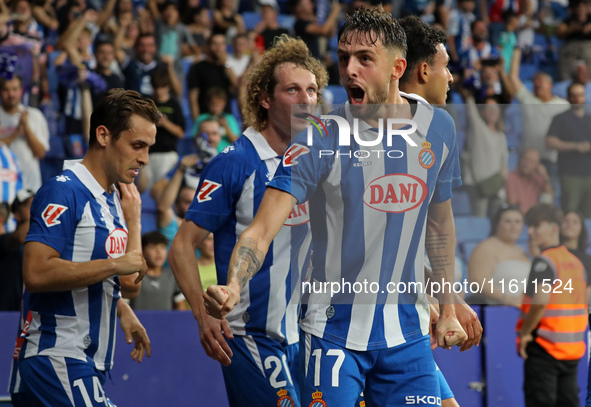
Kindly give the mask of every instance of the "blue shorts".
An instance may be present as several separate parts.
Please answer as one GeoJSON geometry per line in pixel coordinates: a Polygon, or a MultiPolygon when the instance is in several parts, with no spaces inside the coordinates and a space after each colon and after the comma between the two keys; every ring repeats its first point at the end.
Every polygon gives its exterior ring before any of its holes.
{"type": "Polygon", "coordinates": [[[442,400],[446,400],[449,399],[454,398],[454,395],[445,378],[443,374],[437,365],[436,364],[437,373],[439,381],[440,391],[442,400]]]}
{"type": "Polygon", "coordinates": [[[303,406],[317,407],[330,406],[352,407],[358,405],[359,395],[363,392],[366,406],[395,407],[422,403],[427,404],[441,405],[441,399],[437,372],[430,345],[429,335],[392,348],[368,351],[353,351],[306,333],[302,333],[300,343],[300,356],[303,366],[300,378],[301,388],[300,398],[303,406]]]}
{"type": "Polygon", "coordinates": [[[102,406],[115,407],[106,396],[102,387],[105,382],[105,375],[100,371],[96,370],[93,364],[70,358],[47,356],[37,356],[28,358],[19,361],[18,365],[21,381],[20,391],[11,395],[14,407],[60,406],[72,406],[95,407],[102,406]]]}
{"type": "Polygon", "coordinates": [[[255,336],[251,335],[241,336],[236,335],[233,340],[227,341],[233,353],[232,362],[228,367],[222,366],[222,370],[230,407],[256,407],[263,406],[300,407],[297,381],[299,376],[299,344],[284,345],[266,336],[255,336]]]}

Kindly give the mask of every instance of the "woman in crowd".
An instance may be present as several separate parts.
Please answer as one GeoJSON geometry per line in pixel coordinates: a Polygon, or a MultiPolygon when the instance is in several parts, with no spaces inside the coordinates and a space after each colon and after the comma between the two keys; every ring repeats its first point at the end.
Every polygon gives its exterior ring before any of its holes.
{"type": "Polygon", "coordinates": [[[470,282],[475,282],[482,286],[482,294],[472,295],[467,301],[473,304],[501,304],[519,306],[526,282],[529,274],[531,263],[523,248],[516,245],[524,225],[523,216],[517,207],[506,205],[499,209],[491,221],[491,235],[476,246],[469,259],[468,272],[470,282]]]}

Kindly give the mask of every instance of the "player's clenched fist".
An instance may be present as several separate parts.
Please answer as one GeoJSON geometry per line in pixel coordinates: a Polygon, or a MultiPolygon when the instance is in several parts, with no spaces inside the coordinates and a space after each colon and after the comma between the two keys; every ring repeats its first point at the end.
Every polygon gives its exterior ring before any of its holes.
{"type": "Polygon", "coordinates": [[[116,261],[117,267],[117,275],[129,275],[137,272],[139,275],[135,282],[137,284],[142,280],[146,273],[148,268],[144,258],[143,257],[141,252],[137,250],[134,250],[114,260],[116,261]]]}
{"type": "Polygon", "coordinates": [[[215,318],[222,319],[229,313],[240,300],[240,293],[233,290],[228,286],[210,285],[204,295],[204,304],[207,313],[215,318]]]}

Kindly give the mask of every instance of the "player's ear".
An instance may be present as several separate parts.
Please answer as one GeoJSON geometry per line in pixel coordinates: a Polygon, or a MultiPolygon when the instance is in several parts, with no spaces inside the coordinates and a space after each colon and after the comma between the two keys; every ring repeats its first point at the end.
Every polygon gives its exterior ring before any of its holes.
{"type": "Polygon", "coordinates": [[[108,143],[110,141],[111,135],[108,129],[103,125],[97,127],[96,131],[96,135],[97,141],[100,146],[105,147],[108,143]]]}
{"type": "Polygon", "coordinates": [[[394,64],[391,71],[391,80],[399,80],[403,75],[406,69],[407,63],[406,64],[406,59],[402,57],[396,57],[394,61],[394,64]]]}
{"type": "Polygon", "coordinates": [[[427,62],[423,62],[419,64],[418,70],[419,82],[424,83],[428,82],[429,74],[430,74],[430,70],[429,66],[427,62]]]}
{"type": "Polygon", "coordinates": [[[266,92],[262,92],[261,99],[261,106],[266,109],[269,109],[271,105],[271,99],[270,95],[266,92]]]}

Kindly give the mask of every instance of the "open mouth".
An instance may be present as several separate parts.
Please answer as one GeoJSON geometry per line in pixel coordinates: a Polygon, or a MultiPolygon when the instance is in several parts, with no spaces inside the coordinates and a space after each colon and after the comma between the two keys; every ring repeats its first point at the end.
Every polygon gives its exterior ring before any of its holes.
{"type": "Polygon", "coordinates": [[[347,88],[348,93],[350,98],[350,102],[353,104],[359,104],[363,103],[365,92],[362,88],[356,85],[349,85],[347,88]]]}

